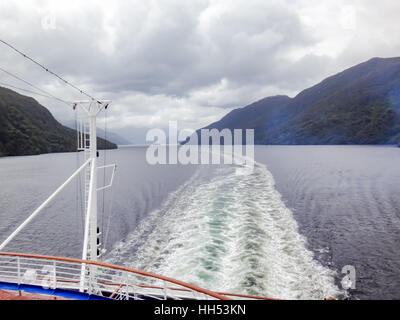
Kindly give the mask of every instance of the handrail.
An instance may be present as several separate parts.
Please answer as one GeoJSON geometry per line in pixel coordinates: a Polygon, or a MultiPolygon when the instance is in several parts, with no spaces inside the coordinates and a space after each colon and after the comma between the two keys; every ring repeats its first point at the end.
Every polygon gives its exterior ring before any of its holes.
{"type": "Polygon", "coordinates": [[[246,298],[249,299],[259,300],[274,301],[278,301],[282,299],[270,298],[263,297],[250,295],[237,294],[233,293],[215,292],[218,294],[230,297],[246,298]]]}
{"type": "Polygon", "coordinates": [[[6,256],[37,259],[56,261],[76,263],[97,266],[117,270],[129,272],[135,274],[149,277],[169,282],[180,286],[185,287],[194,291],[202,293],[214,298],[221,300],[232,300],[227,297],[221,294],[216,293],[212,291],[195,286],[175,279],[138,270],[130,268],[118,266],[100,262],[89,261],[70,258],[66,258],[50,256],[44,256],[40,255],[28,254],[8,253],[0,252],[0,256],[6,256]]]}

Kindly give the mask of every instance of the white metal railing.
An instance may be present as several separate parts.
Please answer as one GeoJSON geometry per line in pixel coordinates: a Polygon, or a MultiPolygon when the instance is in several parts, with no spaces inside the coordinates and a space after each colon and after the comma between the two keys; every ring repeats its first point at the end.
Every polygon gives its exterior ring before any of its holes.
{"type": "Polygon", "coordinates": [[[172,299],[179,300],[183,299],[198,300],[220,299],[224,300],[228,299],[226,296],[172,279],[136,270],[102,263],[72,259],[18,254],[0,253],[0,282],[37,286],[46,289],[64,289],[79,292],[83,282],[83,293],[118,300],[130,300],[153,299],[159,300],[172,299]],[[85,271],[82,278],[82,265],[85,271]]]}

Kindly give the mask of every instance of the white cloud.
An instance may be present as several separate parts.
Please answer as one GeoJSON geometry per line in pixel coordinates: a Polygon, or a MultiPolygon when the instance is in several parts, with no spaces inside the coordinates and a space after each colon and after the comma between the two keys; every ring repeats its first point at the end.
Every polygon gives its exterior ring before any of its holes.
{"type": "MultiPolygon", "coordinates": [[[[399,55],[400,41],[397,36],[400,2],[363,0],[349,2],[345,0],[299,0],[295,1],[255,0],[190,0],[153,0],[109,1],[2,0],[0,4],[0,37],[10,42],[96,97],[111,99],[115,102],[109,113],[111,126],[115,129],[141,128],[166,127],[169,120],[178,120],[181,127],[198,128],[217,120],[234,107],[243,106],[269,95],[286,94],[291,96],[330,75],[375,56],[385,57],[399,55]]],[[[0,66],[67,100],[83,99],[78,93],[62,84],[7,48],[0,46],[0,66]]],[[[63,105],[44,98],[37,98],[60,119],[73,118],[71,111],[63,105]]],[[[19,82],[0,72],[0,81],[21,86],[19,82]]]]}

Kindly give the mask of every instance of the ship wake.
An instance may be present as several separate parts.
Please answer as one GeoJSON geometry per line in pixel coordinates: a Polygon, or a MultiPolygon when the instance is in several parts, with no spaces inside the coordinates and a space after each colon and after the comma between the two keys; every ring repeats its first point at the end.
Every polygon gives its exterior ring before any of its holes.
{"type": "Polygon", "coordinates": [[[210,167],[199,167],[195,175],[168,198],[161,207],[150,213],[132,233],[114,246],[108,257],[108,262],[120,264],[174,278],[200,286],[210,290],[239,293],[284,299],[323,299],[329,297],[339,297],[342,293],[335,284],[336,272],[320,264],[308,248],[306,239],[299,233],[297,223],[292,213],[284,204],[279,193],[275,188],[275,183],[272,175],[264,165],[256,163],[252,174],[242,174],[238,166],[222,166],[212,168],[213,174],[209,175],[210,167]]]}

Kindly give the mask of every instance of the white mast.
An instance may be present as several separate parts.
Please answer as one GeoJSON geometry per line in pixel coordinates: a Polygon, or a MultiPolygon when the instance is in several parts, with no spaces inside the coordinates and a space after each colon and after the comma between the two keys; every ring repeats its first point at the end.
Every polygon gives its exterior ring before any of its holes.
{"type": "MultiPolygon", "coordinates": [[[[77,130],[78,134],[78,151],[84,151],[86,161],[90,161],[90,166],[86,167],[85,176],[85,206],[86,212],[83,249],[82,256],[82,260],[86,260],[97,261],[99,257],[102,253],[99,248],[102,244],[98,241],[100,234],[98,227],[97,206],[97,192],[102,189],[109,187],[105,186],[98,188],[97,181],[97,159],[98,155],[97,144],[96,122],[97,116],[104,108],[107,109],[111,101],[99,101],[93,100],[91,101],[76,102],[74,108],[78,114],[78,126],[77,130]]],[[[91,286],[95,283],[94,278],[96,273],[96,269],[93,265],[87,266],[82,264],[81,272],[80,291],[83,292],[87,289],[92,290],[91,286]],[[84,277],[88,271],[90,277],[84,277]],[[90,281],[87,284],[85,279],[90,281]]],[[[115,171],[115,164],[114,166],[113,176],[115,171]]]]}
{"type": "MultiPolygon", "coordinates": [[[[100,234],[98,227],[97,206],[97,192],[108,188],[112,186],[113,181],[116,168],[115,164],[101,167],[97,167],[97,160],[98,154],[97,145],[96,122],[97,116],[103,109],[107,109],[111,101],[101,101],[93,100],[77,102],[74,105],[74,109],[78,114],[77,137],[78,135],[77,146],[78,151],[84,151],[85,161],[83,165],[64,183],[36,210],[0,245],[0,251],[10,243],[46,206],[75,178],[85,169],[85,206],[86,212],[84,238],[82,260],[98,261],[99,256],[105,252],[105,250],[100,251],[101,244],[98,241],[100,234]],[[98,188],[97,179],[97,170],[104,168],[113,168],[111,180],[108,185],[98,188]]],[[[95,283],[94,278],[97,269],[91,264],[87,269],[84,263],[81,270],[80,292],[84,292],[87,289],[92,290],[91,286],[95,283]],[[85,277],[86,271],[90,274],[89,278],[85,277]],[[89,284],[85,282],[89,280],[89,284]]]]}
{"type": "MultiPolygon", "coordinates": [[[[36,210],[0,245],[0,250],[3,250],[40,212],[52,202],[55,198],[81,171],[85,169],[85,198],[86,220],[82,260],[88,260],[97,261],[100,253],[98,251],[100,244],[98,245],[97,241],[99,234],[97,226],[98,225],[97,216],[97,191],[99,190],[97,186],[97,144],[96,123],[97,115],[101,112],[103,108],[107,109],[111,101],[99,101],[93,100],[77,102],[73,105],[76,112],[83,110],[77,130],[78,134],[78,151],[85,151],[85,163],[63,184],[36,210]]],[[[104,189],[111,186],[116,167],[113,164],[114,169],[111,184],[99,189],[104,189]]]]}
{"type": "Polygon", "coordinates": [[[97,210],[97,193],[98,189],[97,180],[97,155],[98,157],[97,143],[96,122],[97,116],[103,109],[108,107],[111,102],[109,101],[97,101],[93,100],[91,101],[76,102],[74,108],[78,107],[81,108],[75,111],[78,112],[83,109],[83,115],[79,116],[78,135],[78,150],[85,152],[85,160],[91,160],[90,167],[86,167],[85,182],[85,193],[86,213],[84,239],[83,247],[82,260],[86,260],[97,261],[100,254],[99,249],[98,236],[99,238],[97,210]]]}

